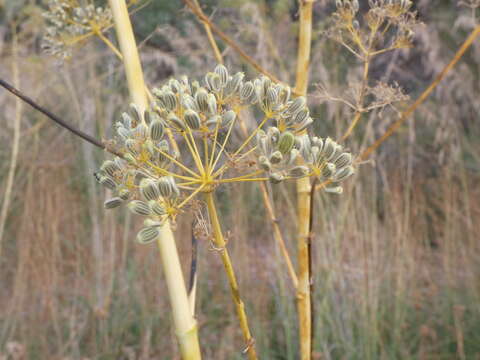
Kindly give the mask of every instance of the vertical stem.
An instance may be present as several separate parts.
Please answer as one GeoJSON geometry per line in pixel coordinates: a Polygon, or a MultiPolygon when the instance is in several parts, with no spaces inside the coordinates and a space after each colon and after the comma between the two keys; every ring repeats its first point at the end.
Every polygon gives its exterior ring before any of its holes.
{"type": "MultiPolygon", "coordinates": [[[[12,149],[10,164],[7,177],[2,207],[0,213],[0,257],[1,259],[3,236],[11,198],[14,183],[15,173],[19,151],[21,123],[22,107],[22,102],[20,98],[16,98],[15,103],[15,108],[14,129],[12,149]]],[[[19,87],[19,71],[17,55],[18,51],[18,47],[16,30],[16,24],[12,24],[12,70],[15,87],[19,87]]]]}
{"type": "Polygon", "coordinates": [[[117,37],[122,55],[130,94],[133,102],[138,106],[142,112],[147,108],[147,99],[145,90],[145,86],[142,69],[134,35],[128,12],[127,6],[125,0],[109,0],[109,4],[113,15],[117,37]]]}
{"type": "MultiPolygon", "coordinates": [[[[311,360],[312,343],[311,308],[309,253],[309,229],[310,207],[310,195],[311,187],[309,178],[305,177],[297,180],[297,210],[298,222],[297,226],[298,258],[298,273],[297,302],[299,322],[301,360],[311,360]]],[[[302,95],[306,95],[307,91],[311,44],[312,26],[312,14],[313,2],[310,0],[300,0],[300,15],[299,44],[297,56],[296,81],[296,92],[302,95]]]]}
{"type": "Polygon", "coordinates": [[[206,194],[206,200],[210,219],[213,231],[215,246],[218,247],[225,270],[229,281],[233,299],[236,306],[237,315],[239,319],[242,332],[247,346],[246,351],[250,360],[256,360],[257,358],[254,344],[254,340],[251,335],[248,324],[247,316],[245,312],[243,301],[241,299],[237,281],[234,271],[222,232],[216,209],[212,191],[206,194]]]}
{"type": "MultiPolygon", "coordinates": [[[[200,360],[201,356],[198,338],[196,321],[193,316],[190,307],[187,292],[174,237],[168,221],[162,226],[158,244],[159,250],[168,290],[176,333],[179,342],[181,355],[183,360],[200,360]]],[[[123,58],[131,97],[137,106],[144,110],[148,105],[141,65],[125,0],[109,0],[114,19],[116,32],[123,58]]]]}

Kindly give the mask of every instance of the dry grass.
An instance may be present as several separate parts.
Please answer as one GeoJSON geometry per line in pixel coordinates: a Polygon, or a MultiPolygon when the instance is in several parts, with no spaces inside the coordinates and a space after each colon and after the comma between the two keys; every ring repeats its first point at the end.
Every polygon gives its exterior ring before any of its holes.
{"type": "MultiPolygon", "coordinates": [[[[463,63],[407,125],[377,153],[374,163],[363,164],[341,197],[325,196],[318,197],[314,247],[316,352],[318,359],[480,359],[480,242],[480,204],[478,94],[479,42],[463,63]]],[[[21,128],[20,150],[0,263],[0,359],[175,359],[179,357],[164,285],[154,246],[140,247],[132,241],[140,224],[122,211],[107,214],[100,208],[105,195],[89,178],[104,157],[24,107],[21,128]]],[[[229,244],[262,359],[297,359],[298,349],[294,293],[263,210],[259,189],[243,184],[224,188],[219,197],[224,230],[230,230],[229,244]]],[[[21,68],[20,88],[55,112],[100,136],[110,132],[114,117],[125,108],[126,91],[117,60],[98,44],[89,44],[74,61],[60,70],[35,49],[37,32],[32,15],[19,33],[21,68]]],[[[372,73],[380,80],[395,80],[414,96],[432,79],[461,41],[470,23],[464,19],[448,34],[442,33],[465,15],[460,8],[433,9],[433,1],[418,2],[428,28],[421,29],[416,48],[389,55],[372,65],[372,73]]],[[[207,239],[200,240],[197,314],[204,359],[241,359],[242,343],[220,262],[207,239]]],[[[270,16],[248,17],[253,7],[266,8],[250,2],[241,9],[219,9],[213,19],[244,45],[254,58],[285,81],[293,82],[294,44],[292,16],[278,4],[270,16]],[[238,31],[251,28],[254,23],[258,31],[238,31]]],[[[348,78],[356,82],[361,76],[361,69],[337,47],[316,33],[313,50],[312,84],[320,82],[342,93],[348,78]]],[[[175,56],[163,50],[157,59],[150,54],[148,59],[157,65],[165,57],[171,70],[195,74],[199,70],[190,64],[213,64],[213,55],[195,49],[177,33],[175,56]]],[[[320,120],[316,129],[323,133],[341,136],[353,114],[337,103],[322,103],[314,95],[309,100],[320,120]]],[[[2,127],[0,134],[0,190],[6,181],[12,140],[15,99],[1,91],[2,127]]],[[[395,119],[393,110],[366,116],[348,144],[354,151],[365,147],[395,119]]],[[[275,191],[276,209],[286,240],[295,234],[292,209],[294,189],[283,185],[275,191]]],[[[189,268],[191,214],[180,219],[176,231],[185,271],[189,268]]],[[[0,77],[10,79],[11,48],[8,35],[4,37],[0,77]]],[[[328,2],[318,1],[315,8],[317,31],[321,30],[324,14],[332,10],[328,2]]],[[[209,46],[200,26],[189,24],[190,35],[209,46]]],[[[225,50],[227,64],[239,68],[240,62],[229,49],[225,50]]],[[[287,245],[293,253],[296,246],[291,240],[287,245]]],[[[9,29],[1,23],[2,34],[9,29]]]]}

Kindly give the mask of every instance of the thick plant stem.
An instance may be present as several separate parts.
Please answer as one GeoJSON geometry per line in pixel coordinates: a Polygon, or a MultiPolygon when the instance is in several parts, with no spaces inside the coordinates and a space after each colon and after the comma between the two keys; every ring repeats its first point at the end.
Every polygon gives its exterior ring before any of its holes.
{"type": "Polygon", "coordinates": [[[245,351],[248,355],[249,360],[253,360],[257,359],[255,348],[254,340],[251,335],[246,314],[245,311],[244,304],[241,299],[238,285],[226,244],[225,240],[223,236],[214,200],[213,193],[210,192],[206,194],[206,201],[214,237],[214,242],[219,252],[229,281],[233,299],[236,306],[237,315],[239,319],[242,332],[246,342],[246,347],[245,351]]]}
{"type": "MultiPolygon", "coordinates": [[[[179,342],[182,360],[200,360],[201,356],[198,338],[197,325],[190,308],[187,292],[173,233],[168,222],[162,227],[158,243],[159,250],[168,290],[176,334],[179,342]]],[[[143,111],[148,105],[141,65],[125,0],[109,0],[114,19],[117,36],[124,62],[131,97],[136,105],[143,111]]]]}
{"type": "Polygon", "coordinates": [[[128,9],[125,0],[109,0],[109,4],[113,15],[116,33],[123,59],[130,95],[134,103],[139,107],[142,112],[146,109],[148,104],[145,89],[145,84],[142,69],[134,35],[128,12],[128,9]]]}
{"type": "MultiPolygon", "coordinates": [[[[297,208],[298,222],[297,226],[298,270],[297,304],[299,321],[300,357],[301,360],[310,360],[312,351],[311,297],[310,291],[309,244],[310,195],[311,187],[309,178],[305,177],[297,180],[297,208]]],[[[311,44],[312,26],[312,13],[313,1],[304,0],[300,0],[300,15],[299,44],[297,56],[296,81],[296,92],[305,96],[307,92],[311,44]]]]}

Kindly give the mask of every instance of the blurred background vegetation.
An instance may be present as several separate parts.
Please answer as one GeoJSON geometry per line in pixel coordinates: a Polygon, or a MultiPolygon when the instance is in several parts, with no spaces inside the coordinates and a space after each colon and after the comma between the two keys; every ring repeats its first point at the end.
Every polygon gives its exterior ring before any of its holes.
{"type": "MultiPolygon", "coordinates": [[[[315,319],[315,359],[480,359],[480,65],[480,41],[476,42],[460,63],[412,118],[363,165],[341,195],[317,196],[314,243],[315,319]]],[[[102,207],[106,192],[94,182],[93,173],[105,155],[56,126],[6,92],[0,90],[0,196],[5,204],[7,176],[11,170],[15,123],[20,126],[13,187],[3,214],[5,225],[0,242],[0,359],[179,359],[171,323],[169,305],[155,246],[138,246],[133,240],[140,224],[123,210],[105,212],[102,207]]],[[[44,0],[0,0],[0,77],[15,84],[42,105],[96,137],[109,138],[113,123],[129,104],[122,65],[104,45],[93,38],[74,51],[71,60],[61,63],[41,51],[44,0]]],[[[257,186],[239,184],[220,190],[221,212],[260,356],[264,359],[297,359],[298,348],[295,294],[272,236],[257,186]]],[[[467,34],[477,25],[478,1],[419,0],[414,3],[423,24],[416,31],[414,48],[381,55],[372,66],[372,85],[377,81],[399,84],[411,98],[416,98],[450,59],[467,34]]],[[[203,29],[181,1],[151,0],[131,15],[149,87],[181,74],[197,77],[214,67],[215,61],[203,29]]],[[[204,10],[220,28],[237,41],[259,63],[287,83],[294,84],[298,14],[296,0],[201,0],[204,10]]],[[[324,36],[335,1],[316,0],[314,7],[314,34],[308,99],[319,135],[339,138],[353,117],[351,111],[339,103],[324,101],[318,89],[322,85],[334,94],[345,94],[361,76],[361,65],[342,48],[324,36]]],[[[200,243],[197,315],[204,359],[241,359],[242,343],[221,265],[206,239],[200,243]]],[[[409,102],[366,115],[346,146],[356,154],[374,141],[409,102]]],[[[276,211],[292,254],[295,250],[295,194],[291,183],[274,187],[276,211]]],[[[178,218],[176,236],[186,274],[189,270],[192,213],[178,218]]],[[[229,69],[255,74],[230,47],[219,41],[229,69]]]]}

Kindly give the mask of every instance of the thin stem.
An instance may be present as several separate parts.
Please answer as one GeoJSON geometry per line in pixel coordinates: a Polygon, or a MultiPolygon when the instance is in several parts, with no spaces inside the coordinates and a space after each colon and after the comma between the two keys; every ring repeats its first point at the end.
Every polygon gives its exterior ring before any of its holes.
{"type": "Polygon", "coordinates": [[[214,242],[219,251],[230,285],[233,300],[236,306],[237,315],[239,319],[242,332],[247,346],[245,350],[250,360],[256,360],[257,357],[255,349],[255,343],[250,331],[243,301],[241,300],[239,288],[235,274],[222,232],[212,192],[206,194],[206,202],[213,232],[214,242]]]}
{"type": "Polygon", "coordinates": [[[188,134],[185,132],[181,132],[181,134],[183,137],[191,154],[197,168],[200,173],[203,173],[203,167],[201,159],[199,158],[199,154],[195,150],[190,142],[188,134]]]}
{"type": "Polygon", "coordinates": [[[240,146],[234,153],[233,156],[235,156],[239,154],[243,149],[252,139],[263,126],[269,118],[270,117],[266,116],[264,118],[259,125],[249,136],[240,146]]]}
{"type": "Polygon", "coordinates": [[[98,31],[95,31],[96,36],[98,36],[116,55],[120,60],[123,60],[123,57],[121,53],[113,44],[109,39],[104,36],[100,30],[96,30],[98,31]]]}
{"type": "Polygon", "coordinates": [[[480,25],[477,25],[475,29],[471,33],[457,51],[450,63],[439,73],[435,79],[429,86],[407,110],[403,112],[399,119],[393,123],[379,139],[375,141],[372,145],[362,152],[362,154],[358,157],[357,162],[365,160],[387,139],[396,131],[428,97],[449,72],[451,71],[458,62],[480,34],[480,25]]]}
{"type": "MultiPolygon", "coordinates": [[[[205,20],[200,19],[204,27],[208,40],[213,51],[214,55],[215,58],[218,63],[223,64],[223,57],[213,36],[211,28],[208,22],[204,21],[205,20]]],[[[204,14],[202,10],[198,0],[193,0],[197,8],[198,12],[204,14]]]]}
{"type": "Polygon", "coordinates": [[[194,178],[177,174],[166,170],[157,166],[149,161],[146,161],[147,166],[148,165],[160,173],[165,176],[170,176],[178,178],[184,180],[195,181],[193,182],[197,183],[201,181],[199,178],[194,178]]]}
{"type": "Polygon", "coordinates": [[[292,281],[294,288],[297,288],[298,284],[298,279],[290,256],[284,240],[279,226],[278,225],[278,221],[275,215],[272,202],[270,200],[266,186],[265,182],[260,182],[260,188],[262,193],[262,197],[274,230],[274,237],[277,242],[285,261],[287,266],[288,272],[292,281]]]}
{"type": "Polygon", "coordinates": [[[183,207],[186,204],[197,194],[205,188],[206,184],[203,184],[200,186],[194,191],[178,205],[178,207],[179,209],[183,207]]]}
{"type": "Polygon", "coordinates": [[[196,145],[196,142],[194,137],[190,128],[188,128],[187,133],[191,140],[191,142],[193,145],[194,150],[201,167],[201,170],[199,170],[203,173],[205,173],[205,171],[201,157],[200,153],[196,145]]]}
{"type": "Polygon", "coordinates": [[[194,178],[200,178],[200,175],[199,175],[194,172],[177,160],[171,156],[167,153],[164,152],[157,147],[154,146],[154,149],[160,153],[162,155],[166,157],[171,161],[184,170],[194,176],[194,178]]]}
{"type": "Polygon", "coordinates": [[[267,76],[273,81],[277,83],[283,83],[282,81],[266,70],[257,62],[246,53],[238,44],[222,31],[213,23],[210,20],[191,0],[183,0],[185,4],[186,4],[202,23],[208,24],[211,30],[215,33],[226,43],[235,51],[237,52],[244,61],[248,63],[259,72],[267,76]]]}
{"type": "Polygon", "coordinates": [[[235,120],[232,120],[229,126],[229,128],[226,135],[222,145],[219,152],[218,153],[216,158],[211,167],[211,172],[213,172],[222,154],[230,136],[235,120]]]}
{"type": "Polygon", "coordinates": [[[214,182],[219,183],[224,183],[243,182],[252,182],[266,181],[270,179],[265,177],[263,178],[242,178],[244,179],[235,178],[223,179],[217,180],[214,182]]]}

